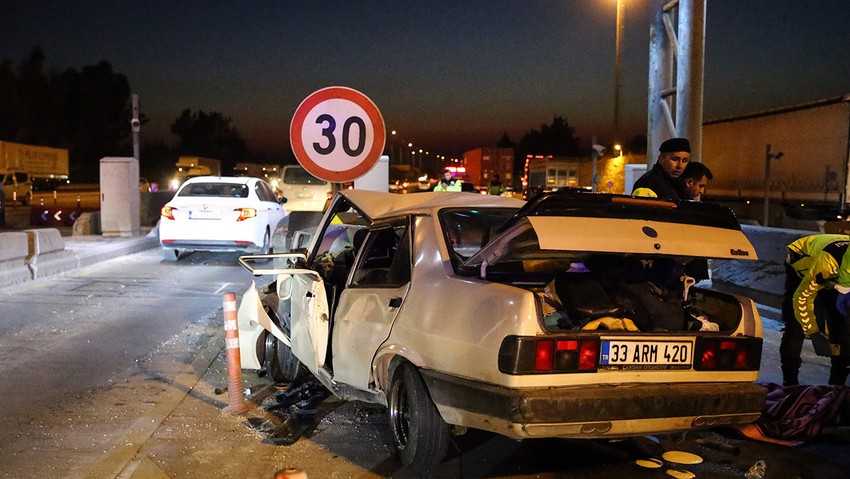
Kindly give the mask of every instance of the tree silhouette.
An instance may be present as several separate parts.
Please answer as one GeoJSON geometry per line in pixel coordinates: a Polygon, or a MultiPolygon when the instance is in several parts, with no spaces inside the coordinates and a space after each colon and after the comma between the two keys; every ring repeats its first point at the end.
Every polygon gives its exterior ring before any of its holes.
{"type": "Polygon", "coordinates": [[[99,161],[101,157],[127,155],[131,153],[129,139],[130,86],[124,75],[114,72],[110,63],[104,61],[81,70],[69,69],[61,73],[43,71],[46,58],[41,49],[37,47],[16,66],[11,60],[4,60],[0,65],[0,140],[10,141],[69,149],[70,177],[76,181],[97,181],[99,174],[99,161]]]}
{"type": "Polygon", "coordinates": [[[202,156],[221,160],[224,171],[231,171],[236,162],[251,160],[251,155],[247,146],[247,142],[242,138],[235,127],[231,125],[232,120],[219,112],[213,112],[207,113],[200,110],[194,113],[189,109],[185,109],[172,125],[170,131],[180,138],[175,150],[181,155],[202,156]]]}

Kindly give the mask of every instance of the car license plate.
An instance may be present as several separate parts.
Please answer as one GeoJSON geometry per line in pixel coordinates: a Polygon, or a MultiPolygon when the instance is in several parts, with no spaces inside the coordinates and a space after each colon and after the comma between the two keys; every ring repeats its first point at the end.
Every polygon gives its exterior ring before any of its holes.
{"type": "Polygon", "coordinates": [[[220,219],[221,215],[219,211],[209,210],[189,210],[189,219],[220,219]]]}
{"type": "Polygon", "coordinates": [[[691,367],[693,350],[693,341],[656,341],[622,340],[602,340],[600,363],[601,367],[611,369],[687,369],[691,367]]]}

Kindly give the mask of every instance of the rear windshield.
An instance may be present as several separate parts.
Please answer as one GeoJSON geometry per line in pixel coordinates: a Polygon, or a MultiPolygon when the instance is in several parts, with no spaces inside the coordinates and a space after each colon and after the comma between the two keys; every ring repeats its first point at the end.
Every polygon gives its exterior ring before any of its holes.
{"type": "Polygon", "coordinates": [[[442,210],[439,215],[447,245],[452,257],[452,261],[455,267],[476,253],[495,236],[495,231],[516,213],[517,209],[511,208],[469,208],[465,209],[450,209],[442,210]]]}
{"type": "Polygon", "coordinates": [[[283,184],[308,185],[324,185],[328,182],[315,177],[302,168],[285,168],[283,179],[283,184]]]}
{"type": "Polygon", "coordinates": [[[249,189],[247,185],[235,183],[192,183],[185,186],[178,194],[178,196],[201,197],[220,197],[243,198],[247,198],[249,194],[249,189]]]}

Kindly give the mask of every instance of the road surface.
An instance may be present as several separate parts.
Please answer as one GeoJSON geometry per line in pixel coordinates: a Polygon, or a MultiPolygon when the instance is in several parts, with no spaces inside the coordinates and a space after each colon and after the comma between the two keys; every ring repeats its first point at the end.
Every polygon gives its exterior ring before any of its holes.
{"type": "MultiPolygon", "coordinates": [[[[666,477],[662,471],[636,468],[634,461],[672,450],[692,452],[706,460],[702,464],[679,466],[703,478],[739,478],[758,458],[768,461],[768,478],[842,478],[850,468],[847,442],[821,441],[805,447],[791,448],[746,440],[729,431],[705,431],[670,437],[643,437],[620,441],[556,440],[513,441],[496,435],[473,431],[456,439],[450,459],[424,477],[403,468],[393,455],[384,407],[328,399],[320,406],[321,422],[293,446],[277,446],[264,442],[268,435],[246,427],[248,418],[265,421],[272,417],[259,407],[240,417],[222,413],[228,397],[215,391],[227,384],[221,323],[222,296],[225,291],[243,292],[253,278],[235,264],[236,254],[195,253],[177,263],[162,263],[160,250],[154,249],[62,275],[0,290],[0,477],[19,478],[70,477],[149,479],[188,477],[244,478],[273,478],[274,471],[290,465],[305,469],[311,479],[336,478],[555,478],[666,477]],[[740,454],[718,451],[696,444],[695,439],[709,439],[737,447],[740,454]]],[[[775,356],[779,334],[778,323],[767,320],[762,379],[772,381],[779,379],[775,356]]],[[[807,355],[802,378],[823,383],[827,362],[807,355]]],[[[267,381],[245,371],[244,382],[257,402],[272,391],[267,381]]]]}

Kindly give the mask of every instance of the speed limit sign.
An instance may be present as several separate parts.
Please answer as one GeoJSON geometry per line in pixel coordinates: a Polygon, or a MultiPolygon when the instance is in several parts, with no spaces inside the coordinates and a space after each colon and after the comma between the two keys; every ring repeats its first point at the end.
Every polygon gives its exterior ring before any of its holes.
{"type": "Polygon", "coordinates": [[[369,172],[378,160],[384,149],[386,136],[383,118],[374,103],[362,93],[346,87],[328,87],[312,93],[297,108],[290,125],[290,142],[297,160],[308,172],[320,179],[338,183],[352,181],[369,172]]]}

